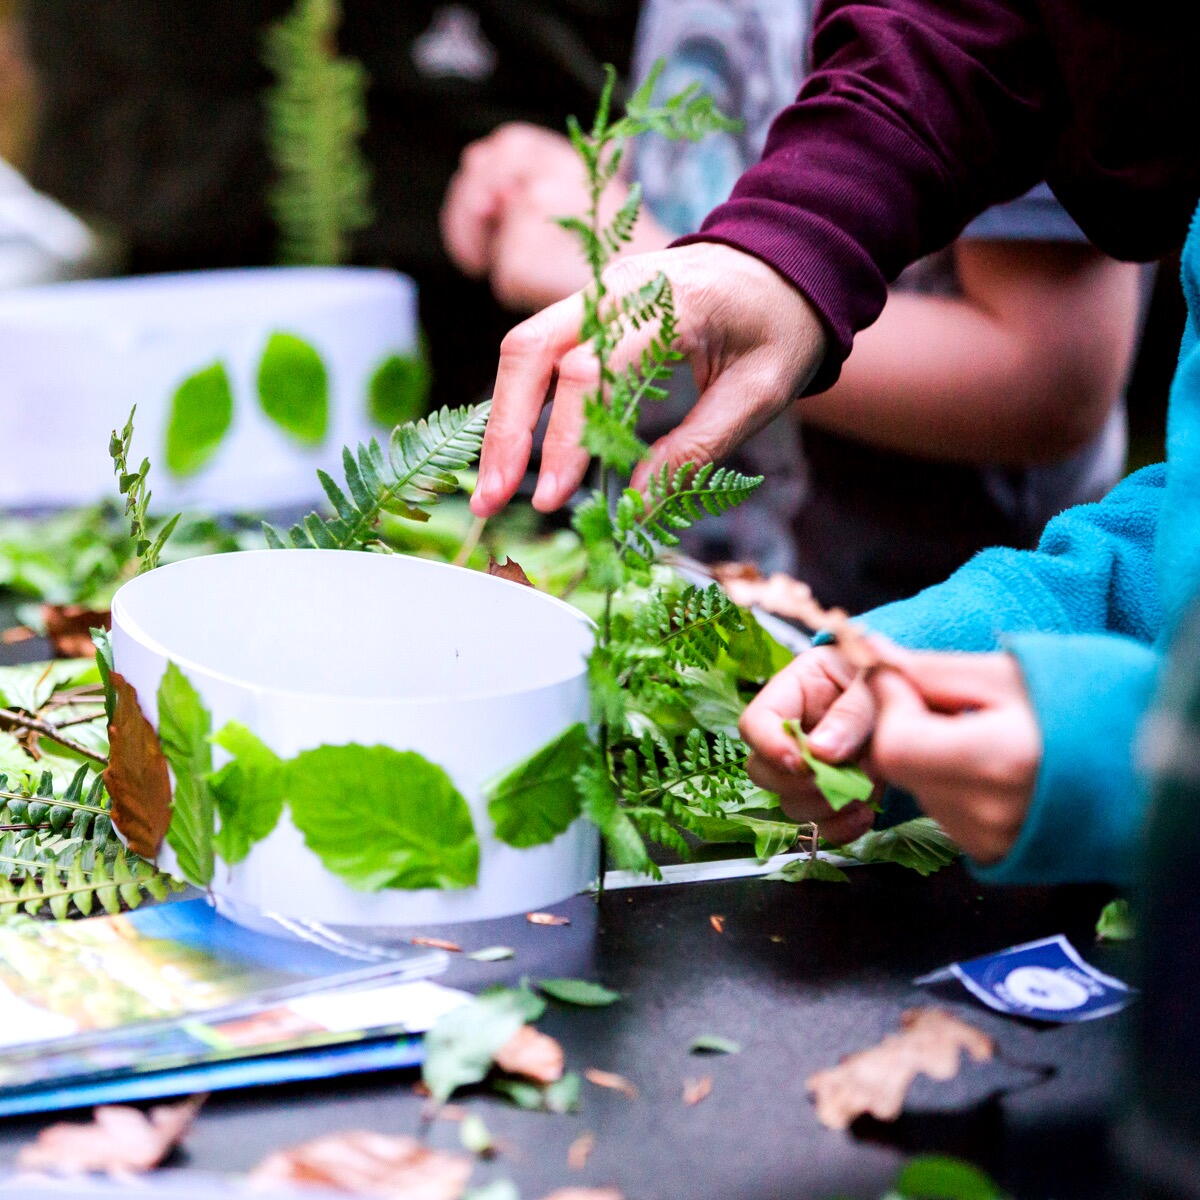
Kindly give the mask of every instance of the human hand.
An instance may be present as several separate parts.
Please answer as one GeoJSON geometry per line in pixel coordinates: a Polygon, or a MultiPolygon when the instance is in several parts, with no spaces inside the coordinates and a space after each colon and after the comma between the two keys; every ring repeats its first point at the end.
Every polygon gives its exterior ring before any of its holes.
{"type": "Polygon", "coordinates": [[[875,816],[867,804],[855,802],[834,814],[823,798],[792,737],[784,730],[784,721],[799,720],[805,730],[810,750],[816,757],[835,764],[860,757],[874,730],[876,705],[870,688],[834,645],[807,650],[771,679],[743,713],[739,730],[753,751],[746,766],[754,783],[778,794],[784,812],[798,822],[818,822],[822,838],[837,843],[853,840],[869,828],[875,816]]]}
{"type": "MultiPolygon", "coordinates": [[[[624,294],[664,273],[671,282],[678,322],[678,348],[689,362],[701,395],[683,423],[654,444],[632,480],[637,487],[662,464],[705,463],[721,459],[783,411],[815,373],[827,341],[821,322],[807,300],[775,271],[751,255],[721,244],[700,243],[622,258],[605,271],[605,283],[614,295],[624,294]]],[[[489,517],[502,509],[517,489],[530,458],[533,431],[550,392],[553,406],[545,437],[534,507],[547,513],[561,507],[577,489],[586,472],[590,456],[580,447],[584,396],[596,387],[598,368],[590,346],[580,344],[579,333],[585,306],[578,292],[517,325],[503,340],[492,407],[471,507],[477,516],[489,517]]],[[[654,330],[645,328],[625,338],[610,362],[615,371],[638,359],[654,330]]]]}
{"type": "Polygon", "coordinates": [[[870,755],[871,770],[913,794],[923,808],[967,854],[983,864],[998,861],[1012,849],[1028,812],[1042,755],[1041,733],[1016,660],[1009,654],[917,654],[890,647],[887,664],[874,672],[869,686],[878,708],[870,755]]]}

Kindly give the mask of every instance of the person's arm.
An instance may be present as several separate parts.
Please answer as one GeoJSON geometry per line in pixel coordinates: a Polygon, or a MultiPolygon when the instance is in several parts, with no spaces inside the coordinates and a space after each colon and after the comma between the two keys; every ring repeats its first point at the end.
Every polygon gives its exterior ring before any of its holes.
{"type": "Polygon", "coordinates": [[[1080,448],[1102,429],[1127,372],[1135,335],[1140,267],[1114,262],[1090,246],[1059,242],[963,240],[952,248],[962,295],[946,297],[893,290],[878,321],[856,337],[854,348],[832,390],[797,402],[795,413],[809,423],[889,450],[942,460],[1022,466],[1061,459],[1080,448]]]}

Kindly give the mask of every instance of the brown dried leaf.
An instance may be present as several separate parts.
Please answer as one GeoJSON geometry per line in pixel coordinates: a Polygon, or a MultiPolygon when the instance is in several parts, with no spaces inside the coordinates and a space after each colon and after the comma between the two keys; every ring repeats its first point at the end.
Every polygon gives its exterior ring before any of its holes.
{"type": "Polygon", "coordinates": [[[718,914],[713,914],[709,916],[709,922],[714,931],[719,934],[723,934],[725,930],[725,923],[726,919],[724,915],[718,914]]]}
{"type": "Polygon", "coordinates": [[[501,1070],[544,1084],[554,1083],[562,1077],[564,1069],[564,1055],[561,1045],[553,1038],[527,1025],[517,1031],[494,1056],[495,1063],[501,1070]]]}
{"type": "Polygon", "coordinates": [[[489,556],[487,574],[531,587],[534,586],[518,562],[508,556],[502,565],[494,556],[489,556]]]}
{"type": "Polygon", "coordinates": [[[567,1187],[558,1189],[543,1198],[543,1200],[624,1200],[623,1194],[619,1190],[611,1188],[567,1187]]]}
{"type": "Polygon", "coordinates": [[[595,1068],[589,1067],[582,1072],[587,1080],[597,1086],[621,1092],[631,1099],[636,1099],[639,1093],[637,1088],[630,1080],[619,1074],[595,1068]]]}
{"type": "Polygon", "coordinates": [[[567,1157],[568,1167],[573,1170],[580,1170],[584,1169],[596,1145],[596,1138],[593,1132],[585,1132],[575,1139],[568,1148],[567,1157]]]}
{"type": "Polygon", "coordinates": [[[163,1162],[180,1143],[190,1128],[206,1097],[199,1096],[174,1104],[153,1107],[146,1112],[128,1106],[103,1106],[95,1109],[91,1123],[58,1123],[41,1130],[35,1141],[21,1148],[17,1164],[23,1169],[64,1174],[99,1172],[118,1174],[149,1171],[163,1162]]]}
{"type": "Polygon", "coordinates": [[[42,604],[41,614],[47,636],[57,657],[74,658],[95,657],[95,648],[90,631],[94,628],[111,629],[111,611],[90,609],[78,604],[62,605],[42,604]]]}
{"type": "Polygon", "coordinates": [[[830,1129],[847,1129],[856,1118],[867,1113],[882,1121],[896,1120],[915,1077],[924,1074],[936,1080],[949,1080],[958,1074],[963,1051],[976,1063],[992,1059],[995,1047],[992,1038],[941,1008],[925,1007],[906,1011],[901,1018],[902,1032],[888,1036],[875,1046],[846,1057],[835,1067],[811,1075],[806,1088],[812,1093],[818,1119],[830,1129]]]}
{"type": "Polygon", "coordinates": [[[705,1099],[711,1094],[713,1087],[712,1077],[707,1075],[698,1078],[685,1080],[682,1095],[682,1100],[686,1105],[695,1106],[705,1099]]]}
{"type": "Polygon", "coordinates": [[[471,1157],[426,1148],[414,1138],[359,1131],[328,1135],[269,1156],[251,1172],[249,1179],[256,1185],[321,1186],[353,1195],[408,1200],[459,1200],[474,1166],[471,1157]]]}
{"type": "Polygon", "coordinates": [[[570,919],[564,916],[543,912],[531,912],[526,914],[526,919],[530,924],[546,926],[561,926],[570,925],[570,919]]]}
{"type": "Polygon", "coordinates": [[[462,948],[459,944],[439,938],[422,936],[415,936],[410,939],[410,945],[435,948],[451,952],[461,952],[462,948]]]}
{"type": "Polygon", "coordinates": [[[135,690],[120,673],[111,672],[111,682],[116,694],[115,720],[109,725],[110,761],[102,776],[112,802],[112,816],[114,823],[127,840],[130,849],[144,858],[154,859],[157,855],[171,818],[171,788],[167,765],[157,734],[141,711],[135,690]]]}

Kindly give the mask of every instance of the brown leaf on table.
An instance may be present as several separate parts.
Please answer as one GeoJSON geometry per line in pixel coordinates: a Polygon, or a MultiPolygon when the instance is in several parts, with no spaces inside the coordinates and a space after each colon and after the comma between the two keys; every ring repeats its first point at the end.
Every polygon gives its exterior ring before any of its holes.
{"type": "Polygon", "coordinates": [[[719,934],[723,934],[725,930],[725,925],[726,919],[724,915],[718,914],[713,914],[709,916],[709,922],[714,931],[719,934]]]}
{"type": "Polygon", "coordinates": [[[608,1089],[620,1091],[631,1099],[636,1099],[639,1093],[637,1088],[630,1080],[619,1074],[595,1068],[589,1067],[583,1073],[587,1080],[597,1086],[608,1089]]]}
{"type": "Polygon", "coordinates": [[[808,585],[785,574],[777,572],[766,578],[748,563],[720,564],[712,572],[730,599],[742,607],[757,607],[779,616],[800,621],[811,629],[830,633],[850,664],[859,670],[869,670],[881,664],[879,653],[871,643],[865,630],[853,622],[843,608],[826,609],[818,603],[808,585]]]}
{"type": "Polygon", "coordinates": [[[254,1185],[278,1185],[321,1186],[352,1195],[409,1200],[459,1200],[474,1166],[470,1156],[443,1152],[425,1147],[414,1138],[359,1131],[328,1135],[268,1156],[248,1176],[254,1185]]]}
{"type": "Polygon", "coordinates": [[[74,658],[95,657],[95,648],[90,631],[95,628],[111,629],[111,611],[90,609],[78,604],[60,605],[42,604],[41,615],[47,636],[57,657],[74,658]]]}
{"type": "Polygon", "coordinates": [[[707,1075],[698,1078],[685,1080],[682,1095],[683,1103],[689,1106],[695,1106],[705,1099],[711,1094],[713,1087],[712,1077],[707,1075]]]}
{"type": "Polygon", "coordinates": [[[41,1130],[35,1141],[21,1148],[17,1160],[19,1167],[30,1170],[66,1174],[97,1172],[124,1174],[149,1171],[162,1163],[180,1143],[190,1128],[205,1098],[201,1095],[175,1104],[155,1106],[145,1112],[129,1106],[103,1106],[95,1109],[91,1123],[58,1123],[41,1130]]]}
{"type": "Polygon", "coordinates": [[[410,937],[410,944],[417,946],[435,948],[451,952],[461,952],[462,948],[459,944],[440,938],[420,936],[410,937]]]}
{"type": "Polygon", "coordinates": [[[113,822],[127,840],[130,849],[148,860],[156,857],[170,822],[172,794],[167,764],[156,732],[142,713],[135,690],[120,673],[110,672],[110,679],[117,696],[114,718],[109,726],[110,761],[102,776],[111,800],[113,822]]]}
{"type": "Polygon", "coordinates": [[[624,1200],[623,1194],[619,1190],[612,1188],[567,1187],[558,1189],[541,1200],[624,1200]]]}
{"type": "Polygon", "coordinates": [[[527,1025],[521,1028],[495,1054],[494,1061],[501,1070],[544,1084],[549,1084],[561,1079],[564,1069],[564,1055],[561,1045],[553,1038],[527,1025]]]}
{"type": "Polygon", "coordinates": [[[593,1132],[585,1132],[575,1139],[568,1148],[567,1157],[568,1167],[573,1170],[580,1170],[584,1169],[596,1145],[596,1138],[593,1132]]]}
{"type": "Polygon", "coordinates": [[[835,1067],[813,1074],[807,1081],[807,1089],[812,1093],[818,1119],[830,1129],[846,1129],[860,1116],[867,1114],[885,1122],[897,1119],[911,1085],[920,1073],[942,1082],[958,1075],[963,1051],[976,1063],[992,1059],[995,1047],[992,1038],[941,1008],[927,1007],[908,1010],[901,1017],[902,1032],[888,1036],[875,1046],[846,1057],[835,1067]]]}
{"type": "Polygon", "coordinates": [[[487,568],[487,574],[531,587],[534,586],[518,562],[508,556],[502,565],[494,556],[489,556],[487,568]]]}
{"type": "Polygon", "coordinates": [[[526,914],[526,919],[530,924],[546,926],[565,926],[571,923],[568,917],[558,915],[546,912],[531,912],[526,914]]]}

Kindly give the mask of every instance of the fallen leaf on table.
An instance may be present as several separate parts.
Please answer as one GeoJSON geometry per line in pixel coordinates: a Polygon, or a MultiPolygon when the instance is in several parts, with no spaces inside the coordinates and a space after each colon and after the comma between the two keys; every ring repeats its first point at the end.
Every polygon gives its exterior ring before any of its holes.
{"type": "Polygon", "coordinates": [[[46,634],[52,645],[56,657],[69,658],[90,658],[95,656],[95,647],[91,634],[93,628],[111,629],[112,620],[110,611],[91,609],[78,604],[60,605],[42,604],[41,615],[46,634]]]}
{"type": "Polygon", "coordinates": [[[250,1173],[249,1180],[256,1185],[318,1185],[352,1195],[409,1200],[459,1200],[474,1166],[471,1157],[429,1149],[413,1138],[359,1131],[328,1135],[270,1155],[250,1173]]]}
{"type": "Polygon", "coordinates": [[[698,1104],[711,1094],[713,1086],[712,1076],[703,1076],[696,1079],[685,1079],[682,1095],[682,1100],[686,1105],[691,1106],[698,1104]]]}
{"type": "Polygon", "coordinates": [[[135,690],[121,674],[111,671],[110,676],[116,699],[114,718],[109,726],[110,744],[110,761],[103,773],[104,783],[111,799],[111,814],[114,823],[127,840],[129,848],[142,857],[153,860],[157,855],[170,822],[172,794],[167,765],[156,731],[142,713],[135,690]]]}
{"type": "Polygon", "coordinates": [[[496,1150],[494,1139],[481,1117],[474,1113],[467,1113],[462,1120],[459,1131],[460,1144],[470,1153],[483,1157],[492,1157],[496,1150]]]}
{"type": "Polygon", "coordinates": [[[726,919],[723,915],[717,914],[713,914],[709,916],[709,922],[714,931],[721,935],[725,930],[725,923],[726,919]]]}
{"type": "Polygon", "coordinates": [[[631,1099],[636,1099],[638,1095],[638,1089],[631,1081],[619,1074],[595,1068],[588,1067],[584,1072],[585,1079],[597,1086],[621,1092],[631,1099]]]}
{"type": "Polygon", "coordinates": [[[149,1171],[164,1161],[182,1140],[190,1128],[205,1098],[195,1097],[176,1104],[155,1106],[147,1111],[125,1106],[104,1106],[96,1108],[91,1123],[57,1123],[42,1130],[34,1141],[21,1149],[16,1160],[22,1169],[68,1174],[103,1171],[115,1175],[149,1171]]]}
{"type": "Polygon", "coordinates": [[[569,1168],[575,1170],[583,1170],[595,1147],[596,1139],[594,1133],[586,1132],[575,1139],[568,1148],[567,1161],[569,1168]]]}
{"type": "Polygon", "coordinates": [[[739,1054],[742,1048],[741,1044],[733,1040],[717,1035],[700,1035],[693,1040],[689,1047],[690,1052],[695,1053],[730,1054],[739,1054]]]}
{"type": "Polygon", "coordinates": [[[569,978],[554,978],[539,980],[536,985],[539,990],[555,999],[565,1003],[585,1007],[601,1007],[610,1005],[621,999],[621,993],[604,987],[600,984],[585,980],[569,978]]]}
{"type": "Polygon", "coordinates": [[[941,1081],[952,1079],[959,1071],[963,1051],[976,1063],[992,1059],[995,1047],[992,1038],[943,1009],[928,1007],[908,1010],[901,1017],[902,1032],[888,1036],[875,1046],[846,1057],[835,1067],[811,1075],[806,1086],[812,1094],[818,1119],[829,1129],[847,1129],[855,1119],[867,1113],[884,1122],[897,1119],[911,1085],[920,1073],[941,1081]]]}
{"type": "Polygon", "coordinates": [[[570,919],[564,916],[543,912],[531,912],[526,914],[526,919],[530,924],[546,926],[561,926],[570,925],[570,919]]]}
{"type": "Polygon", "coordinates": [[[562,1077],[564,1068],[564,1055],[561,1045],[553,1038],[525,1024],[495,1054],[495,1063],[501,1070],[545,1084],[553,1083],[562,1077]]]}
{"type": "Polygon", "coordinates": [[[487,567],[487,574],[521,584],[532,587],[532,583],[523,569],[514,559],[507,557],[503,565],[493,556],[489,556],[489,561],[487,567]]]}
{"type": "Polygon", "coordinates": [[[565,1187],[557,1190],[541,1199],[544,1200],[624,1200],[623,1195],[618,1189],[609,1188],[565,1187]]]}
{"type": "Polygon", "coordinates": [[[510,959],[515,956],[515,952],[512,948],[505,946],[491,946],[467,953],[466,957],[474,961],[483,962],[495,962],[510,959]]]}
{"type": "Polygon", "coordinates": [[[417,946],[435,948],[451,952],[462,952],[462,947],[454,942],[434,937],[415,936],[410,939],[410,944],[417,946]]]}

